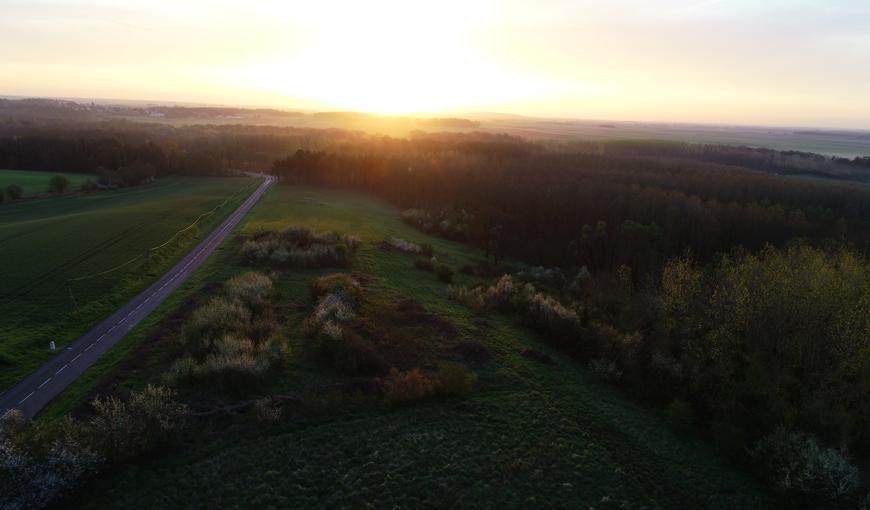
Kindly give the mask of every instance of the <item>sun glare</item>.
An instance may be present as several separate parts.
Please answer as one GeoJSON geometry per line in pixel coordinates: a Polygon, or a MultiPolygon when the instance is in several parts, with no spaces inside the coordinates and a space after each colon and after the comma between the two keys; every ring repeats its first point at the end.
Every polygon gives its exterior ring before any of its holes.
{"type": "Polygon", "coordinates": [[[315,18],[326,17],[330,22],[317,25],[326,27],[312,34],[308,44],[278,61],[260,62],[242,71],[232,70],[227,76],[245,76],[241,85],[292,98],[310,98],[337,109],[365,111],[386,114],[442,112],[508,101],[543,92],[553,85],[506,72],[478,57],[467,38],[466,30],[479,14],[469,7],[464,24],[444,17],[453,10],[403,3],[385,3],[344,5],[341,17],[317,8],[307,14],[315,18]]]}

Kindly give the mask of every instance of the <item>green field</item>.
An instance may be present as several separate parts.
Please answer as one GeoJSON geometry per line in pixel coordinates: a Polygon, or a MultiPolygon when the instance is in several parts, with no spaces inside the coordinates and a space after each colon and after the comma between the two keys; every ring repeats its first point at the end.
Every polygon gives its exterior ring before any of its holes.
{"type": "Polygon", "coordinates": [[[48,340],[55,340],[61,349],[158,277],[240,203],[252,189],[256,179],[245,177],[231,178],[166,178],[147,185],[85,195],[4,204],[0,209],[0,367],[0,391],[12,385],[53,355],[47,348],[48,340]],[[213,209],[213,213],[202,218],[198,225],[173,239],[173,235],[213,209]],[[149,249],[160,245],[171,239],[169,243],[145,256],[149,249]]]}
{"type": "Polygon", "coordinates": [[[48,172],[36,171],[8,170],[0,169],[0,189],[4,189],[8,186],[14,184],[20,186],[23,190],[24,196],[28,196],[45,193],[49,191],[49,180],[56,175],[62,175],[68,178],[69,184],[69,189],[73,190],[79,187],[88,180],[96,180],[96,176],[88,174],[48,172]]]}
{"type": "MultiPolygon", "coordinates": [[[[365,292],[388,303],[411,299],[454,326],[460,340],[481,342],[493,358],[478,370],[479,380],[469,396],[396,406],[338,405],[315,417],[262,429],[240,422],[207,424],[178,451],[102,475],[69,505],[96,508],[316,508],[443,508],[447,507],[566,508],[767,508],[776,504],[764,490],[738,468],[730,465],[704,441],[669,429],[656,411],[636,405],[608,386],[589,383],[581,365],[550,348],[511,317],[495,314],[480,316],[447,297],[445,284],[413,266],[414,256],[380,249],[376,244],[389,236],[432,244],[439,259],[456,269],[481,257],[470,247],[424,235],[401,222],[395,209],[375,199],[350,193],[276,186],[257,205],[240,229],[242,235],[296,225],[357,235],[363,240],[351,271],[365,282],[365,292]],[[520,355],[527,346],[549,354],[557,362],[551,365],[520,355]]],[[[298,392],[309,386],[339,382],[345,379],[303,357],[302,320],[311,312],[307,280],[332,270],[287,270],[277,276],[277,308],[291,347],[289,367],[250,397],[298,392]]],[[[130,356],[98,367],[96,373],[127,389],[161,381],[160,375],[170,362],[170,334],[157,335],[150,344],[143,342],[155,322],[136,329],[123,347],[130,356]]],[[[238,241],[229,240],[173,299],[176,307],[205,287],[251,268],[238,266],[238,241]]],[[[74,385],[69,393],[48,409],[47,416],[58,416],[78,404],[98,380],[94,377],[74,385]]],[[[422,334],[415,345],[421,351],[440,352],[434,336],[422,334]]],[[[456,284],[471,285],[477,278],[457,273],[456,284]]]]}

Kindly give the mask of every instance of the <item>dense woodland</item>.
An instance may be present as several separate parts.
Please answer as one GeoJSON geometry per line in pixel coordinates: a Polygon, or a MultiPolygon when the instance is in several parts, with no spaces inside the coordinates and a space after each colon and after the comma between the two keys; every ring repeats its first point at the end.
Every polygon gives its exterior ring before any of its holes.
{"type": "Polygon", "coordinates": [[[300,151],[275,163],[274,171],[288,181],[353,188],[380,194],[401,207],[425,209],[425,213],[409,219],[439,234],[477,244],[497,259],[505,254],[544,266],[585,266],[594,271],[609,271],[627,263],[638,277],[658,271],[669,257],[690,252],[699,260],[706,262],[738,245],[754,251],[769,243],[780,245],[794,238],[849,241],[864,251],[870,238],[870,190],[836,183],[786,178],[744,168],[685,159],[603,154],[586,151],[552,150],[514,138],[494,136],[449,136],[425,136],[412,140],[379,139],[352,149],[343,146],[336,152],[300,151]]]}

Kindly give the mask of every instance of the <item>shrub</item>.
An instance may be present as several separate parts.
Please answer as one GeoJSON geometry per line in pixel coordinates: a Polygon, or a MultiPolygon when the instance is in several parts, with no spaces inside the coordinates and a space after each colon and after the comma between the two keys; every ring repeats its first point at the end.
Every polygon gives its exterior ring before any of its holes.
{"type": "Polygon", "coordinates": [[[11,184],[6,187],[6,194],[10,200],[14,201],[22,198],[23,194],[23,188],[15,184],[11,184]]]}
{"type": "Polygon", "coordinates": [[[546,268],[542,266],[538,266],[525,269],[517,273],[517,277],[535,284],[544,286],[559,290],[565,287],[567,280],[561,269],[557,268],[546,268]]]}
{"type": "Polygon", "coordinates": [[[435,272],[435,264],[429,259],[417,259],[415,262],[414,267],[418,269],[430,272],[435,272]]]}
{"type": "Polygon", "coordinates": [[[333,232],[316,235],[304,227],[292,227],[280,232],[269,232],[260,234],[244,243],[241,250],[242,256],[250,263],[269,263],[275,265],[290,267],[314,267],[347,266],[351,264],[353,255],[359,245],[359,239],[354,236],[343,235],[333,232]]]}
{"type": "Polygon", "coordinates": [[[398,238],[393,237],[393,238],[383,241],[382,246],[388,248],[397,250],[405,253],[424,254],[424,250],[420,245],[398,238]]]}
{"type": "Polygon", "coordinates": [[[781,491],[813,496],[826,500],[837,500],[852,495],[860,487],[860,474],[858,468],[851,464],[843,453],[833,449],[820,447],[815,439],[805,434],[791,432],[781,428],[759,441],[751,452],[752,457],[770,482],[781,491]]]}
{"type": "Polygon", "coordinates": [[[359,283],[352,276],[342,273],[334,273],[313,280],[309,283],[312,295],[316,300],[326,294],[336,293],[340,291],[344,292],[348,297],[353,297],[354,301],[358,302],[361,295],[361,291],[359,283]]]}
{"type": "Polygon", "coordinates": [[[459,396],[469,394],[477,380],[477,374],[469,370],[460,363],[445,363],[440,366],[436,376],[436,390],[438,394],[446,396],[459,396]]]}
{"type": "Polygon", "coordinates": [[[97,470],[103,459],[91,449],[84,446],[71,434],[64,434],[52,440],[47,450],[41,453],[27,452],[9,438],[0,438],[0,492],[2,499],[1,507],[10,509],[43,508],[72,492],[80,485],[87,475],[97,470]]]}
{"type": "Polygon", "coordinates": [[[475,275],[475,267],[469,264],[465,264],[461,267],[460,271],[462,274],[469,275],[475,275]]]}
{"type": "Polygon", "coordinates": [[[219,297],[214,297],[205,305],[195,310],[184,326],[184,336],[190,349],[195,353],[201,354],[207,352],[215,339],[229,332],[242,330],[250,321],[251,311],[240,303],[235,303],[219,297]]]}
{"type": "Polygon", "coordinates": [[[314,339],[314,345],[315,353],[318,359],[340,373],[348,375],[373,375],[385,373],[387,366],[382,357],[367,342],[351,329],[342,327],[331,334],[324,330],[314,339]]]}
{"type": "Polygon", "coordinates": [[[13,437],[27,425],[27,419],[19,409],[8,409],[0,418],[0,439],[13,437]]]}
{"type": "Polygon", "coordinates": [[[286,344],[282,339],[274,338],[260,344],[255,343],[249,339],[227,334],[213,343],[211,351],[201,363],[191,358],[182,358],[173,364],[169,373],[170,379],[190,379],[207,381],[234,388],[248,384],[266,375],[269,371],[283,363],[287,351],[286,344]]]}
{"type": "Polygon", "coordinates": [[[280,421],[282,414],[282,410],[280,406],[275,405],[275,402],[270,398],[263,398],[255,401],[253,409],[255,418],[259,423],[268,424],[272,424],[280,421]]]}
{"type": "Polygon", "coordinates": [[[308,321],[308,326],[311,331],[318,331],[328,322],[340,325],[349,324],[355,317],[355,302],[350,294],[340,289],[339,291],[322,296],[319,300],[312,315],[308,321]]]}
{"type": "Polygon", "coordinates": [[[257,272],[247,272],[232,278],[226,284],[226,294],[231,301],[242,304],[252,309],[258,309],[262,307],[272,290],[272,280],[267,276],[257,272]]]}
{"type": "Polygon", "coordinates": [[[383,382],[384,393],[387,400],[394,403],[406,403],[422,399],[432,395],[435,390],[435,384],[418,368],[403,372],[393,367],[391,370],[389,377],[385,378],[383,382]]]}
{"type": "Polygon", "coordinates": [[[52,193],[64,193],[68,189],[69,185],[69,181],[66,176],[60,175],[55,175],[50,179],[49,184],[49,191],[52,193]]]}
{"type": "Polygon", "coordinates": [[[114,396],[94,399],[92,405],[97,415],[90,420],[89,427],[94,444],[99,445],[99,449],[108,459],[116,461],[128,460],[167,442],[182,425],[186,407],[174,400],[174,392],[164,387],[148,385],[144,390],[132,394],[126,403],[114,396]]]}
{"type": "Polygon", "coordinates": [[[622,377],[622,372],[613,361],[602,358],[590,361],[588,368],[590,376],[593,380],[608,383],[616,383],[620,381],[622,377]]]}
{"type": "Polygon", "coordinates": [[[81,190],[85,192],[91,192],[95,191],[99,189],[99,185],[91,179],[87,179],[81,186],[81,190]]]}
{"type": "Polygon", "coordinates": [[[425,231],[432,232],[452,239],[467,240],[469,237],[470,228],[469,221],[471,217],[465,210],[451,210],[431,211],[420,209],[408,209],[401,213],[402,220],[412,225],[425,231]]]}
{"type": "Polygon", "coordinates": [[[439,281],[446,283],[452,283],[453,279],[453,272],[452,268],[445,264],[440,263],[435,266],[435,270],[436,276],[439,281]]]}

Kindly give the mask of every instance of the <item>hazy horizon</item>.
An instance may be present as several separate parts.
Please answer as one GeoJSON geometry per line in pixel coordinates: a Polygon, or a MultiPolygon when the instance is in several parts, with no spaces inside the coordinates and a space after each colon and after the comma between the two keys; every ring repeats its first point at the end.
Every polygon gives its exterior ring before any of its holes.
{"type": "Polygon", "coordinates": [[[858,1],[779,0],[759,4],[742,0],[669,0],[654,3],[629,0],[610,2],[448,2],[435,5],[382,1],[363,4],[335,1],[313,5],[290,2],[152,2],[143,7],[134,3],[69,0],[8,1],[0,25],[0,46],[5,47],[0,93],[9,96],[91,98],[314,110],[350,110],[386,114],[451,114],[493,112],[543,118],[771,127],[805,127],[870,130],[870,33],[870,6],[858,1]]]}

